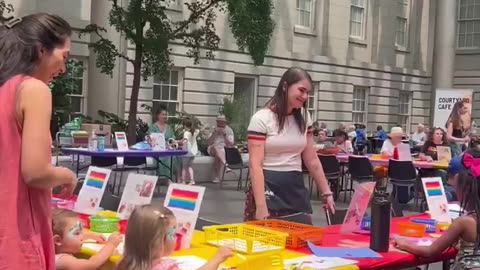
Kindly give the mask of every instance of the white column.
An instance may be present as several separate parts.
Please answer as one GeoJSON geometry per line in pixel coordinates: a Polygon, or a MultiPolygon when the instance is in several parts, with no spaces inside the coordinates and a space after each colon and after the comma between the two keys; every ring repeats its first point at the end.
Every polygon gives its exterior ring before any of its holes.
{"type": "MultiPolygon", "coordinates": [[[[97,110],[101,110],[115,114],[124,119],[125,107],[125,92],[126,70],[126,63],[124,59],[116,59],[114,68],[111,76],[101,73],[99,68],[96,67],[96,55],[91,48],[90,51],[88,77],[88,115],[95,119],[98,118],[97,110]]],[[[127,43],[123,36],[110,26],[108,20],[108,16],[111,9],[111,2],[106,0],[95,0],[91,2],[91,23],[96,24],[107,29],[107,33],[102,34],[107,38],[112,41],[119,50],[126,53],[127,49],[127,43]]],[[[98,39],[93,33],[90,40],[94,42],[98,39]]]]}
{"type": "Polygon", "coordinates": [[[455,63],[456,47],[457,13],[457,0],[442,0],[440,1],[435,1],[436,7],[435,33],[434,44],[432,84],[431,107],[431,117],[430,121],[433,122],[433,115],[435,100],[435,89],[440,88],[453,88],[455,63]]]}

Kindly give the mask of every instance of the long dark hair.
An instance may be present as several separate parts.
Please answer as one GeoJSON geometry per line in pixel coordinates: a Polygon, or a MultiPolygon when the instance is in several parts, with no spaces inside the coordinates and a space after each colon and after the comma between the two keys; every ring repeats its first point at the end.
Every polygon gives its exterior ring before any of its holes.
{"type": "Polygon", "coordinates": [[[461,170],[458,177],[458,185],[457,189],[460,189],[461,195],[461,208],[470,213],[474,213],[475,215],[477,229],[476,230],[477,234],[476,239],[475,250],[479,250],[478,249],[480,242],[480,179],[473,176],[471,170],[467,169],[465,170],[461,170]]]}
{"type": "MultiPolygon", "coordinates": [[[[285,72],[281,78],[274,95],[267,103],[266,106],[270,108],[275,114],[277,118],[278,124],[278,132],[280,133],[284,128],[286,119],[288,116],[288,88],[292,85],[302,80],[307,79],[312,86],[312,81],[311,77],[308,72],[301,68],[295,67],[291,67],[285,72]]],[[[293,109],[292,114],[298,127],[300,132],[304,133],[306,129],[306,101],[303,105],[303,114],[301,109],[293,109]]]]}
{"type": "Polygon", "coordinates": [[[186,118],[183,120],[183,124],[187,130],[191,132],[193,136],[195,129],[193,125],[193,122],[188,118],[186,118]]]}
{"type": "Polygon", "coordinates": [[[16,24],[10,24],[10,26],[2,25],[8,23],[10,19],[0,16],[0,86],[13,77],[17,75],[32,75],[40,60],[40,50],[43,49],[50,53],[55,48],[63,45],[67,39],[71,36],[72,31],[70,25],[61,17],[44,13],[38,13],[23,17],[21,21],[16,24]]]}
{"type": "Polygon", "coordinates": [[[429,142],[433,143],[434,140],[433,139],[434,136],[436,131],[439,130],[441,130],[443,135],[442,136],[442,145],[448,145],[448,141],[447,138],[446,133],[443,129],[439,127],[435,127],[428,133],[427,138],[427,142],[429,142]]]}
{"type": "Polygon", "coordinates": [[[460,110],[464,105],[465,103],[466,102],[462,100],[455,103],[447,121],[446,126],[446,128],[448,128],[448,124],[451,122],[453,126],[453,128],[458,129],[463,129],[463,120],[461,119],[460,110]]]}

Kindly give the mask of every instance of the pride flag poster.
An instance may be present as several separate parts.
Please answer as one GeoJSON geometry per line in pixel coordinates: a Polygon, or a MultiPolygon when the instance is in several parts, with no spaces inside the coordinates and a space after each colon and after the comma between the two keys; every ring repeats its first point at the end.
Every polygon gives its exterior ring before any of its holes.
{"type": "MultiPolygon", "coordinates": [[[[129,149],[126,133],[124,132],[115,132],[115,142],[116,140],[117,149],[121,151],[128,151],[129,149]]],[[[122,165],[124,164],[124,157],[117,157],[117,164],[121,166],[122,165]]]]}
{"type": "Polygon", "coordinates": [[[77,200],[75,204],[75,211],[80,213],[92,215],[96,213],[99,206],[107,185],[107,183],[111,173],[111,170],[90,166],[84,180],[83,185],[79,193],[77,200]]]}
{"type": "Polygon", "coordinates": [[[199,213],[205,190],[205,187],[176,184],[170,184],[167,193],[164,203],[164,206],[170,209],[175,214],[177,221],[177,239],[179,242],[178,248],[183,249],[190,248],[190,244],[198,217],[199,213]]]}
{"type": "Polygon", "coordinates": [[[450,223],[451,219],[449,215],[448,202],[445,193],[444,187],[442,181],[440,177],[433,177],[431,178],[422,178],[422,183],[430,214],[431,218],[440,222],[445,222],[450,223]]]}

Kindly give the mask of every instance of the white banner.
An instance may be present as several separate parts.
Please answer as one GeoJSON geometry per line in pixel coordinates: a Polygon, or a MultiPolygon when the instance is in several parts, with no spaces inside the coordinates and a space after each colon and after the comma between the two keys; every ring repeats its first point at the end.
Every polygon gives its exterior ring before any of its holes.
{"type": "Polygon", "coordinates": [[[435,127],[440,127],[446,130],[446,125],[455,103],[462,100],[466,101],[465,106],[469,107],[468,108],[468,112],[464,119],[464,126],[467,130],[471,124],[472,100],[473,96],[473,89],[436,89],[435,106],[434,118],[433,125],[435,127]]]}

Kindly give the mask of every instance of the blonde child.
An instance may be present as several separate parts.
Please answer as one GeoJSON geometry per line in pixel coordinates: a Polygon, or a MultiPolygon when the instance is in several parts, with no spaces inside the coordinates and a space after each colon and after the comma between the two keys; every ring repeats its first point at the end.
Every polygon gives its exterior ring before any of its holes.
{"type": "Polygon", "coordinates": [[[180,168],[179,172],[180,182],[184,184],[187,183],[191,185],[195,184],[194,177],[194,173],[192,165],[195,157],[198,153],[197,137],[200,131],[194,128],[191,120],[185,119],[183,123],[185,130],[183,140],[183,149],[189,152],[188,154],[182,157],[181,156],[180,168]]]}
{"type": "Polygon", "coordinates": [[[93,256],[88,259],[78,259],[73,255],[80,253],[84,238],[85,239],[92,239],[101,243],[105,242],[101,235],[83,232],[82,224],[76,213],[65,209],[54,209],[52,213],[52,228],[54,237],[55,251],[55,270],[94,270],[99,268],[108,261],[109,257],[113,255],[116,248],[122,241],[121,236],[117,233],[115,233],[110,236],[103,249],[93,256]]]}
{"type": "MultiPolygon", "coordinates": [[[[174,214],[168,209],[164,207],[156,208],[150,205],[145,205],[136,207],[129,218],[125,238],[125,242],[123,258],[118,265],[117,270],[179,270],[178,266],[173,260],[168,258],[173,254],[176,244],[176,220],[174,214]]],[[[202,267],[198,270],[217,270],[221,263],[234,254],[229,249],[221,247],[218,251],[214,258],[209,261],[202,267]]]]}
{"type": "Polygon", "coordinates": [[[440,238],[433,242],[431,246],[427,247],[423,246],[418,246],[412,243],[399,239],[395,240],[395,246],[400,249],[422,257],[432,257],[439,256],[442,252],[450,247],[454,246],[458,243],[458,249],[457,261],[455,265],[452,269],[469,269],[480,268],[480,255],[477,249],[479,245],[480,215],[480,159],[467,152],[462,157],[462,163],[464,168],[457,177],[455,185],[456,193],[462,207],[466,212],[464,215],[454,220],[449,228],[440,238]]]}

